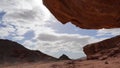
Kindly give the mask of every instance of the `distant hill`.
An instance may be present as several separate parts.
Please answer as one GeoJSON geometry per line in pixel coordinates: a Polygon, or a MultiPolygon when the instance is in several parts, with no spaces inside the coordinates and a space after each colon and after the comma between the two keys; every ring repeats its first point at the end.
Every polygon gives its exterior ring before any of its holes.
{"type": "Polygon", "coordinates": [[[8,40],[6,40],[0,39],[0,63],[4,63],[8,62],[6,63],[13,62],[29,62],[42,61],[40,62],[47,61],[51,61],[58,60],[56,58],[49,56],[39,51],[31,50],[28,49],[23,46],[22,45],[12,41],[8,40]]]}
{"type": "Polygon", "coordinates": [[[70,60],[70,58],[64,54],[58,59],[61,60],[70,60]]]}

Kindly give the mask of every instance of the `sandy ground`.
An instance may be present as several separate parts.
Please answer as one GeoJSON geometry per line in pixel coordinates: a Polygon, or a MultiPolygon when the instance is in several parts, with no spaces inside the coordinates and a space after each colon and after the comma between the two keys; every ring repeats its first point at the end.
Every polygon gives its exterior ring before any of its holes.
{"type": "Polygon", "coordinates": [[[33,63],[29,63],[17,64],[11,65],[5,64],[0,66],[0,68],[120,68],[120,58],[111,58],[113,59],[101,60],[87,60],[81,61],[77,60],[75,61],[69,61],[71,60],[67,61],[69,60],[64,61],[66,60],[54,62],[44,63],[46,62],[42,63],[41,62],[33,63]]]}

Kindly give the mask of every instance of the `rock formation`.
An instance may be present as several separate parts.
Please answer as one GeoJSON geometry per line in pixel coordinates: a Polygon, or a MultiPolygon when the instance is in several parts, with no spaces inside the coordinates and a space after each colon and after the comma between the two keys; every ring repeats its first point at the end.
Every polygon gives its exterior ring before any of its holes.
{"type": "Polygon", "coordinates": [[[98,59],[102,60],[106,59],[110,57],[115,57],[120,55],[120,35],[109,39],[103,40],[103,41],[91,44],[88,45],[84,47],[84,51],[87,56],[88,59],[98,59]]]}
{"type": "Polygon", "coordinates": [[[11,63],[16,62],[29,62],[42,61],[42,62],[47,61],[47,62],[57,60],[56,58],[52,57],[42,53],[43,52],[38,51],[30,50],[15,42],[8,40],[4,40],[0,39],[0,63],[13,62],[11,63]]]}
{"type": "Polygon", "coordinates": [[[60,58],[59,56],[59,60],[69,60],[71,59],[67,56],[63,54],[60,58]]]}
{"type": "Polygon", "coordinates": [[[56,18],[64,24],[68,22],[72,22],[75,25],[81,28],[89,29],[93,29],[108,28],[116,28],[120,27],[120,0],[51,0],[53,1],[49,0],[42,0],[44,1],[44,5],[51,11],[56,18]]]}

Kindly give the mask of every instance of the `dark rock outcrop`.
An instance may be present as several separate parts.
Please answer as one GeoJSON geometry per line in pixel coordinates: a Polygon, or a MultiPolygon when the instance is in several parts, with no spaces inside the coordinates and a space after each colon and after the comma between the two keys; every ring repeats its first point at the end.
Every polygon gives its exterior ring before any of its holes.
{"type": "Polygon", "coordinates": [[[56,18],[64,24],[68,22],[72,22],[75,25],[81,28],[88,29],[93,29],[108,28],[116,28],[120,27],[120,0],[51,0],[53,1],[49,0],[43,0],[44,4],[53,14],[56,18]]]}
{"type": "Polygon", "coordinates": [[[69,60],[71,59],[67,56],[63,54],[63,55],[59,57],[59,60],[69,60]]]}
{"type": "Polygon", "coordinates": [[[33,62],[38,61],[42,62],[47,61],[47,62],[57,60],[56,58],[52,57],[42,53],[43,52],[32,50],[30,50],[15,42],[8,40],[4,40],[0,39],[0,63],[4,63],[8,62],[6,63],[13,62],[11,63],[16,62],[33,62]]]}
{"type": "Polygon", "coordinates": [[[87,59],[98,59],[102,60],[106,59],[110,57],[114,57],[120,55],[120,35],[109,39],[103,40],[103,41],[91,44],[88,45],[84,47],[84,51],[87,56],[87,59]]]}

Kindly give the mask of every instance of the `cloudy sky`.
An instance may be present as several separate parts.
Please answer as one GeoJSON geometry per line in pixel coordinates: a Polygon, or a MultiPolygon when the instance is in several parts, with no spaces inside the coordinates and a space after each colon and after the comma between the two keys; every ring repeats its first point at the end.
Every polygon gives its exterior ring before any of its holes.
{"type": "Polygon", "coordinates": [[[120,34],[120,29],[107,29],[93,30],[89,30],[81,29],[71,24],[70,22],[66,24],[62,24],[44,7],[42,3],[42,0],[0,0],[0,39],[7,39],[15,41],[21,44],[30,49],[35,50],[39,50],[45,53],[55,57],[58,57],[64,54],[68,55],[70,58],[75,59],[82,57],[86,56],[85,55],[83,52],[83,51],[82,47],[88,44],[103,40],[104,39],[112,37],[120,34]]]}

